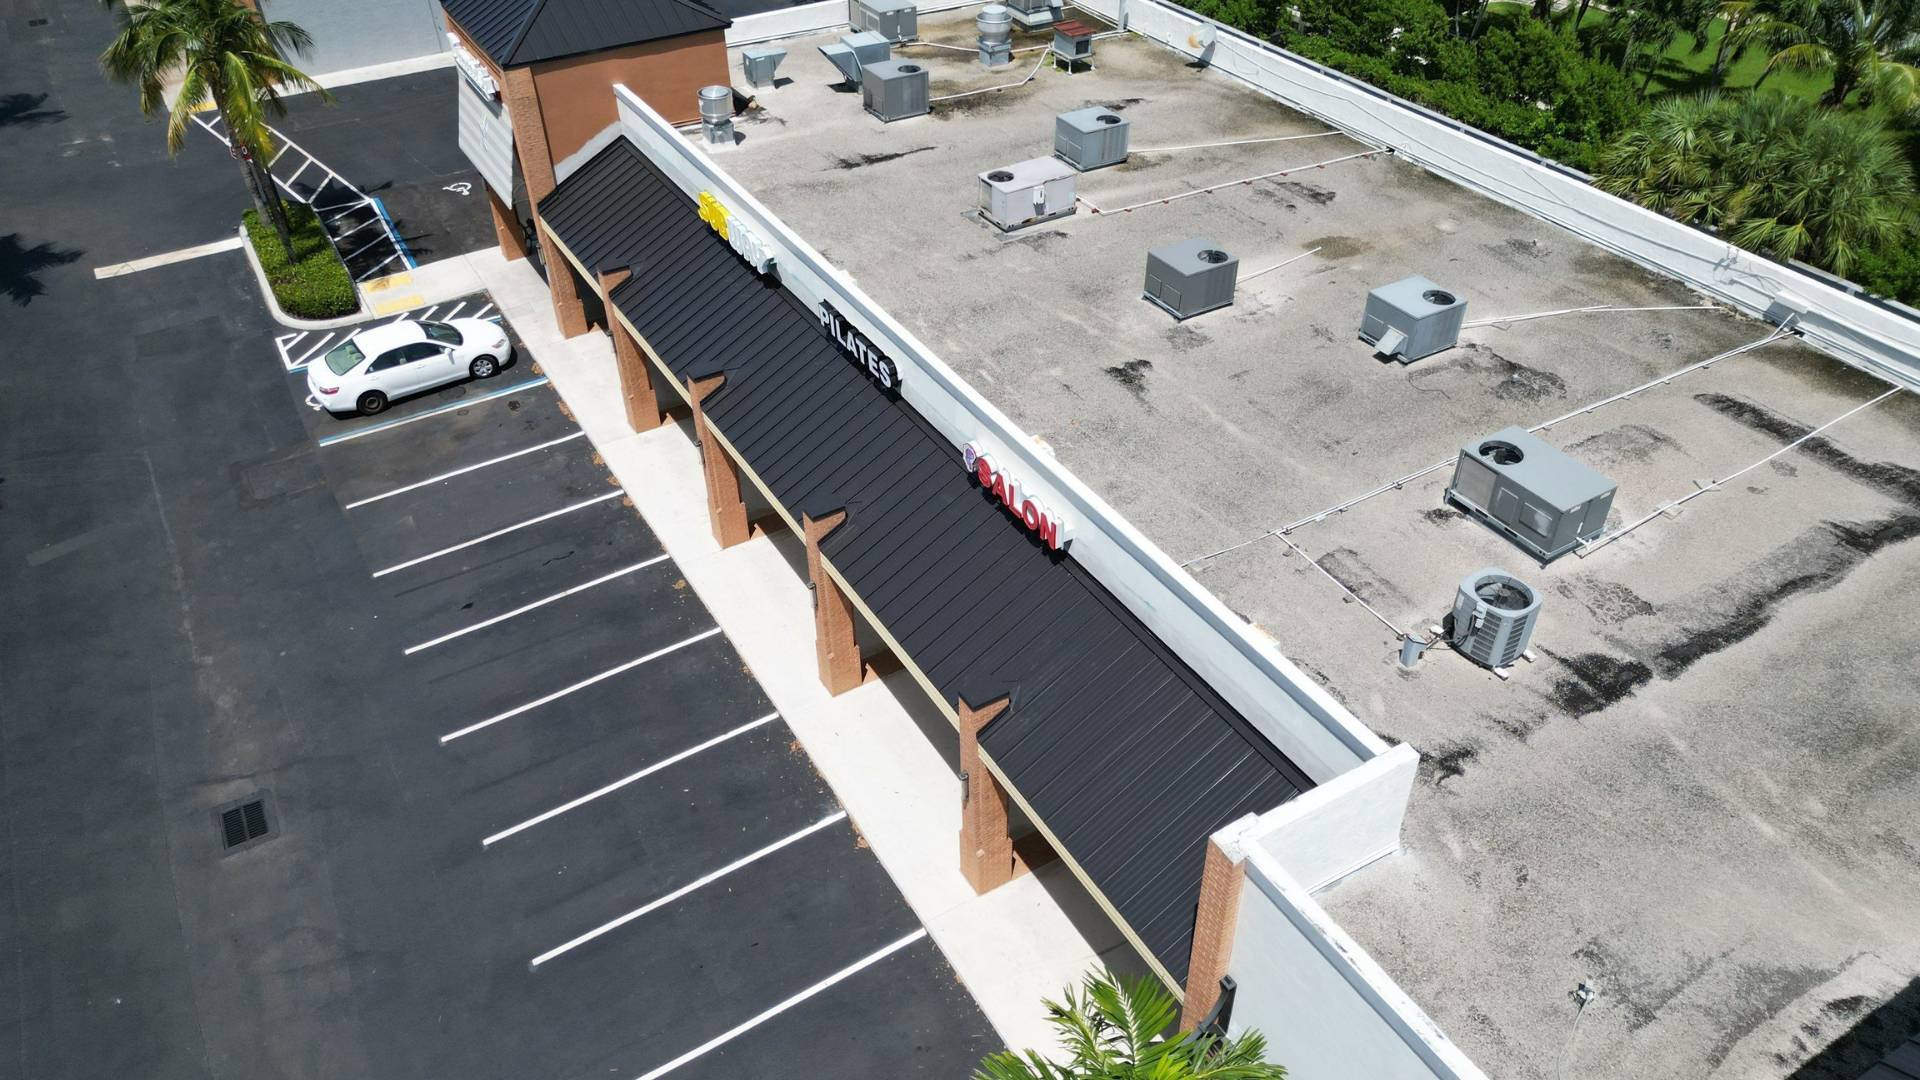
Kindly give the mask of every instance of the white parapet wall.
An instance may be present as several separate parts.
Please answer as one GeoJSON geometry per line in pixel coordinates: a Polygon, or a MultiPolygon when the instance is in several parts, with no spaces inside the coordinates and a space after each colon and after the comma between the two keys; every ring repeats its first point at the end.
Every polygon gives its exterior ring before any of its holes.
{"type": "Polygon", "coordinates": [[[1293,108],[1406,158],[1483,195],[1563,227],[1589,241],[1753,315],[1779,319],[1796,313],[1796,327],[1810,343],[1846,362],[1920,389],[1920,321],[1900,308],[1854,294],[1816,275],[1763,257],[1595,188],[1579,173],[1516,146],[1163,0],[1072,0],[1077,5],[1184,54],[1199,58],[1293,108]],[[1205,46],[1201,28],[1212,27],[1214,42],[1205,46]]]}
{"type": "Polygon", "coordinates": [[[963,469],[959,447],[978,442],[1068,525],[1071,555],[1278,748],[1321,784],[1387,751],[1388,746],[1282,655],[1269,640],[1224,606],[1029,435],[978,392],[839,270],[629,89],[616,86],[622,124],[629,139],[690,196],[709,193],[728,209],[728,223],[741,223],[771,248],[781,282],[813,306],[825,300],[899,367],[901,396],[955,445],[954,469],[963,469]]]}
{"type": "Polygon", "coordinates": [[[822,31],[849,24],[849,6],[847,0],[822,0],[822,2],[794,6],[735,18],[725,34],[726,44],[732,47],[822,31]]]}
{"type": "Polygon", "coordinates": [[[1420,757],[1410,746],[1400,745],[1262,815],[1240,834],[1242,846],[1262,850],[1312,893],[1399,849],[1401,829],[1420,757]]]}
{"type": "Polygon", "coordinates": [[[1273,855],[1256,844],[1248,847],[1232,952],[1227,971],[1237,984],[1228,1033],[1258,1030],[1268,1041],[1267,1060],[1286,1066],[1291,1080],[1485,1080],[1485,1075],[1325,911],[1273,855]]]}

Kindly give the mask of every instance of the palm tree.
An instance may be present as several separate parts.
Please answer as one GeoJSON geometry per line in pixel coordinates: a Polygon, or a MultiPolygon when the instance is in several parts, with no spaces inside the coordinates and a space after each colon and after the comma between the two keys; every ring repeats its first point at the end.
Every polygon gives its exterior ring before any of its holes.
{"type": "Polygon", "coordinates": [[[1801,259],[1846,275],[1862,251],[1906,237],[1913,226],[1914,175],[1899,142],[1876,115],[1824,110],[1807,101],[1771,92],[1735,97],[1709,96],[1671,99],[1655,104],[1641,124],[1603,152],[1594,178],[1599,187],[1677,219],[1713,229],[1740,246],[1783,259],[1801,259]]]}
{"type": "Polygon", "coordinates": [[[293,252],[287,213],[267,168],[272,142],[268,119],[286,114],[279,92],[283,88],[318,91],[327,102],[333,100],[314,80],[283,59],[284,50],[303,54],[311,45],[310,35],[290,21],[268,21],[257,11],[234,0],[148,0],[143,4],[122,9],[120,32],[100,57],[104,71],[114,80],[139,86],[142,115],[151,116],[164,106],[168,111],[167,142],[169,156],[181,150],[192,113],[211,104],[221,115],[257,213],[273,225],[291,261],[293,252]],[[167,79],[181,80],[171,102],[165,99],[167,79]]]}
{"type": "Polygon", "coordinates": [[[1920,3],[1910,0],[1775,0],[1742,27],[1741,40],[1764,42],[1774,50],[1766,70],[1789,68],[1812,72],[1831,71],[1834,82],[1822,102],[1833,107],[1842,104],[1854,90],[1863,90],[1873,101],[1901,114],[1920,106],[1920,3]]]}
{"type": "Polygon", "coordinates": [[[1285,1068],[1263,1062],[1265,1039],[1251,1030],[1230,1041],[1218,1035],[1190,1032],[1159,1039],[1177,1016],[1178,1004],[1158,981],[1149,976],[1120,980],[1100,970],[1088,973],[1079,996],[1068,986],[1062,1002],[1045,1001],[1049,1021],[1060,1033],[1061,1043],[1071,1058],[1067,1064],[1052,1064],[1032,1050],[1023,1056],[1009,1050],[988,1056],[974,1074],[974,1080],[1284,1080],[1285,1068]]]}

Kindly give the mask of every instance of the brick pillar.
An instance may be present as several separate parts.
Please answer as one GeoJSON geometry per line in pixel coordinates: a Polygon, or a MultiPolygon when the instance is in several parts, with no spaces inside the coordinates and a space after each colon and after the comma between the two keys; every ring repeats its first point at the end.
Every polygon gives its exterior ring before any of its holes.
{"type": "Polygon", "coordinates": [[[692,383],[693,411],[696,434],[700,446],[707,491],[711,528],[721,548],[734,546],[749,539],[750,531],[737,467],[712,434],[701,405],[702,400],[722,384],[725,376],[712,376],[692,383]]]}
{"type": "Polygon", "coordinates": [[[813,592],[816,649],[821,681],[834,696],[863,684],[863,662],[857,646],[853,605],[832,575],[826,571],[820,551],[821,540],[846,519],[846,511],[837,511],[821,519],[803,517],[809,577],[813,592]]]}
{"type": "Polygon", "coordinates": [[[488,183],[482,181],[480,185],[485,191],[500,250],[510,262],[526,258],[528,254],[524,232],[511,206],[501,199],[488,183]]]}
{"type": "Polygon", "coordinates": [[[538,228],[547,274],[547,283],[560,332],[564,338],[578,337],[589,329],[583,304],[580,298],[572,263],[562,251],[558,242],[543,223],[539,221],[538,228]]]}
{"type": "Polygon", "coordinates": [[[1009,799],[1002,786],[980,758],[978,732],[1005,709],[1009,700],[1002,698],[976,711],[963,700],[956,701],[959,717],[959,762],[965,788],[960,838],[960,869],[977,893],[985,893],[1011,880],[1018,872],[1009,822],[1009,799]]]}
{"type": "Polygon", "coordinates": [[[556,186],[554,170],[532,69],[525,66],[502,71],[502,100],[508,112],[515,139],[515,148],[529,200],[537,218],[539,204],[556,186]]]}
{"type": "Polygon", "coordinates": [[[1182,1031],[1193,1031],[1207,1016],[1219,999],[1221,978],[1225,975],[1231,954],[1244,875],[1244,855],[1235,844],[1232,850],[1222,847],[1218,839],[1210,837],[1207,844],[1180,1025],[1182,1031]]]}
{"type": "Polygon", "coordinates": [[[616,366],[629,425],[636,432],[652,430],[664,421],[652,379],[648,360],[618,314],[611,300],[613,290],[630,277],[630,270],[623,268],[616,270],[602,270],[599,277],[599,286],[607,313],[607,320],[615,351],[616,366]]]}

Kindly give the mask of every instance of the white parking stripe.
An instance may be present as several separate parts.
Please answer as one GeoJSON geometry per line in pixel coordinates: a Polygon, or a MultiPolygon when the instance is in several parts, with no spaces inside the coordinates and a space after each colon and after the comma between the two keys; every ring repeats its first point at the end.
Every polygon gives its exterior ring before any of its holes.
{"type": "Polygon", "coordinates": [[[454,307],[438,317],[444,321],[457,317],[460,311],[465,308],[466,302],[462,301],[454,305],[454,307]]]}
{"type": "Polygon", "coordinates": [[[569,435],[445,473],[347,504],[343,509],[350,510],[451,479],[455,477],[526,455],[542,451],[584,436],[585,430],[578,430],[569,435]]]}
{"type": "Polygon", "coordinates": [[[524,713],[585,688],[720,633],[718,626],[702,633],[650,653],[537,699],[440,737],[440,742],[444,744],[524,713]]]}
{"type": "Polygon", "coordinates": [[[492,311],[494,306],[493,303],[489,302],[476,311],[472,317],[477,318],[482,318],[487,317],[488,313],[492,311]]]}
{"type": "Polygon", "coordinates": [[[613,580],[665,561],[669,556],[663,554],[567,589],[428,641],[405,648],[402,655],[410,655],[489,627],[613,580]]]}
{"type": "Polygon", "coordinates": [[[549,377],[542,375],[472,397],[457,399],[439,406],[408,415],[322,437],[316,441],[317,445],[324,447],[377,434],[451,412],[458,412],[489,401],[549,384],[549,377]]]}
{"type": "Polygon", "coordinates": [[[921,928],[765,1011],[717,1037],[642,1075],[638,1080],[654,1080],[734,1039],[762,1023],[802,1003],[927,936],[926,928],[921,928]]]}
{"type": "Polygon", "coordinates": [[[298,370],[308,365],[315,356],[319,354],[337,334],[329,332],[321,338],[319,343],[287,367],[289,371],[298,370]]]}
{"type": "Polygon", "coordinates": [[[483,849],[493,844],[608,794],[711,748],[778,719],[780,713],[774,712],[681,751],[645,768],[483,839],[483,849]]]}
{"type": "Polygon", "coordinates": [[[616,490],[607,494],[567,506],[464,542],[376,571],[372,576],[377,578],[433,560],[542,522],[592,506],[623,495],[624,491],[616,490]]]}
{"type": "Polygon", "coordinates": [[[846,818],[847,814],[842,810],[681,887],[639,908],[575,938],[532,959],[529,964],[529,970],[537,970],[540,965],[660,908],[744,867],[846,818]]]}

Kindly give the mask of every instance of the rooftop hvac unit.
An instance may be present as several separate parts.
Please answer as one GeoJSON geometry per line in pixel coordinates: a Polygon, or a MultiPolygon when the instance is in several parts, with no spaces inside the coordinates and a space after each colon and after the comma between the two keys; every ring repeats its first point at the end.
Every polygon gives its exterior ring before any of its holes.
{"type": "Polygon", "coordinates": [[[1618,485],[1521,428],[1510,427],[1461,447],[1454,476],[1446,494],[1450,501],[1487,522],[1544,563],[1556,558],[1602,532],[1618,485]]]}
{"type": "Polygon", "coordinates": [[[875,32],[895,43],[911,40],[917,36],[917,0],[852,0],[850,7],[850,22],[855,30],[875,32]]]}
{"type": "Polygon", "coordinates": [[[862,31],[857,33],[842,36],[838,42],[819,46],[819,51],[833,63],[849,85],[860,86],[864,66],[885,61],[890,58],[891,42],[873,31],[862,31]]]}
{"type": "Polygon", "coordinates": [[[1029,160],[978,174],[981,184],[980,207],[989,221],[1007,231],[1073,213],[1075,209],[1075,170],[1056,158],[1047,157],[1029,160]]]}
{"type": "Polygon", "coordinates": [[[1070,72],[1075,64],[1091,65],[1095,28],[1077,20],[1057,22],[1054,27],[1054,36],[1051,46],[1051,55],[1057,61],[1065,61],[1070,72]]]}
{"type": "Polygon", "coordinates": [[[1527,650],[1542,604],[1536,592],[1518,578],[1494,568],[1487,568],[1470,575],[1458,587],[1452,611],[1450,640],[1457,651],[1482,664],[1496,669],[1511,667],[1527,650]]]}
{"type": "Polygon", "coordinates": [[[1197,238],[1151,250],[1148,255],[1145,284],[1143,296],[1182,320],[1233,303],[1239,261],[1211,241],[1197,238]]]}
{"type": "Polygon", "coordinates": [[[1129,154],[1130,123],[1109,109],[1094,107],[1058,114],[1056,118],[1054,146],[1055,154],[1082,172],[1124,162],[1129,154]]]}
{"type": "Polygon", "coordinates": [[[761,46],[745,48],[741,54],[741,62],[744,76],[749,85],[759,88],[770,88],[776,85],[776,70],[787,54],[785,49],[761,46]]]}
{"type": "Polygon", "coordinates": [[[1004,0],[1014,21],[1024,30],[1044,29],[1051,26],[1060,19],[1064,0],[1004,0]]]}
{"type": "Polygon", "coordinates": [[[863,102],[866,110],[886,122],[924,115],[929,111],[930,76],[925,67],[910,61],[888,60],[866,66],[862,86],[863,102]]]}
{"type": "Polygon", "coordinates": [[[1374,290],[1367,295],[1359,337],[1375,346],[1376,356],[1397,357],[1402,363],[1409,363],[1457,345],[1466,310],[1466,302],[1424,277],[1412,276],[1374,290]]]}

